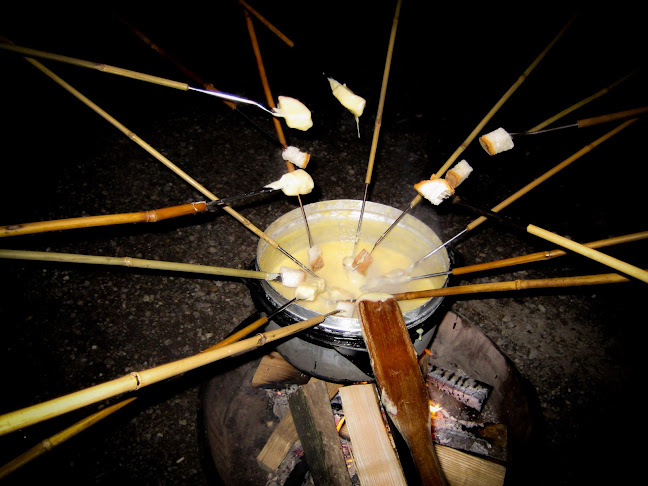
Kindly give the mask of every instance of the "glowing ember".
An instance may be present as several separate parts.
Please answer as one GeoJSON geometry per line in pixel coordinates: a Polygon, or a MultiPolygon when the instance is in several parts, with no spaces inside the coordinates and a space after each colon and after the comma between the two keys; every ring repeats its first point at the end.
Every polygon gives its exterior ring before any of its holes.
{"type": "Polygon", "coordinates": [[[431,400],[430,403],[430,412],[433,416],[438,412],[443,410],[443,408],[438,404],[434,404],[431,400]]]}

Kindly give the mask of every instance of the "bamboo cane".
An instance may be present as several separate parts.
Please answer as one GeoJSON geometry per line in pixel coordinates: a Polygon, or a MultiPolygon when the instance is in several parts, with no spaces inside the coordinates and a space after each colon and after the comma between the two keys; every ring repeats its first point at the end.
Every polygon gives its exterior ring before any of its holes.
{"type": "Polygon", "coordinates": [[[590,96],[583,99],[535,126],[527,131],[530,132],[538,131],[587,104],[601,97],[609,92],[634,75],[639,70],[635,70],[627,74],[610,85],[602,89],[590,96]]]}
{"type": "MultiPolygon", "coordinates": [[[[267,76],[253,23],[248,11],[244,9],[246,23],[257,65],[267,103],[270,108],[276,108],[267,76]]],[[[300,195],[297,195],[298,200],[302,214],[309,243],[309,247],[313,247],[313,242],[308,222],[301,197],[300,195]]],[[[278,119],[273,117],[273,121],[276,133],[280,142],[284,148],[288,147],[281,123],[278,119]]],[[[295,168],[294,164],[286,159],[286,164],[289,172],[293,172],[295,168]]]]}
{"type": "Polygon", "coordinates": [[[402,0],[398,0],[396,6],[391,29],[383,75],[379,100],[375,122],[367,169],[365,177],[362,203],[352,253],[355,257],[357,244],[359,239],[368,192],[372,177],[380,130],[381,128],[385,100],[395,41],[399,19],[402,0]]]}
{"type": "MultiPolygon", "coordinates": [[[[154,51],[166,58],[184,74],[196,82],[206,90],[221,93],[212,83],[205,80],[182,64],[159,45],[151,40],[148,36],[121,16],[120,21],[126,25],[135,35],[154,51]]],[[[238,105],[234,102],[223,99],[222,101],[235,112],[243,117],[258,130],[264,135],[277,144],[282,145],[279,141],[262,127],[248,116],[242,111],[238,109],[238,105]]]]}
{"type": "MultiPolygon", "coordinates": [[[[26,57],[25,59],[52,79],[74,96],[112,124],[128,137],[149,153],[201,193],[213,201],[218,200],[216,196],[205,188],[156,150],[98,106],[46,67],[39,62],[31,58],[26,57]]],[[[267,243],[271,247],[280,251],[312,276],[316,276],[309,268],[290,254],[271,238],[232,208],[225,205],[223,209],[231,215],[245,227],[267,243]]]]}
{"type": "Polygon", "coordinates": [[[544,288],[583,286],[618,283],[631,281],[626,277],[615,273],[605,274],[539,279],[520,280],[479,284],[472,284],[417,291],[406,292],[393,294],[396,300],[410,300],[422,298],[429,298],[443,296],[471,294],[488,292],[511,291],[544,288]]]}
{"type": "MultiPolygon", "coordinates": [[[[524,72],[483,118],[468,136],[433,176],[441,178],[452,165],[470,144],[486,124],[522,84],[528,77],[535,68],[564,34],[574,21],[573,16],[560,31],[527,68],[524,72]]],[[[377,240],[372,250],[383,240],[408,212],[412,210],[423,198],[418,192],[417,194],[402,213],[377,240]]]]}
{"type": "Polygon", "coordinates": [[[285,35],[278,29],[260,14],[246,2],[243,0],[239,0],[239,2],[244,8],[248,12],[253,15],[272,32],[290,47],[294,47],[294,42],[285,35]]]}
{"type": "Polygon", "coordinates": [[[526,228],[529,233],[564,247],[603,264],[648,283],[648,272],[628,263],[578,243],[534,225],[530,224],[526,228]]]}
{"type": "Polygon", "coordinates": [[[611,121],[615,121],[620,119],[638,116],[648,112],[648,106],[641,107],[608,114],[584,119],[577,120],[577,127],[582,128],[592,126],[601,123],[606,123],[611,121]]]}
{"type": "Polygon", "coordinates": [[[278,118],[280,115],[257,102],[246,98],[216,90],[195,88],[185,83],[139,72],[113,66],[56,54],[6,43],[0,43],[0,48],[16,52],[26,56],[42,58],[93,69],[103,72],[150,83],[183,91],[193,91],[206,94],[234,102],[254,105],[273,116],[278,118]]]}
{"type": "Polygon", "coordinates": [[[132,223],[148,223],[206,211],[207,207],[206,202],[196,202],[188,204],[139,212],[73,218],[0,226],[0,237],[5,237],[63,230],[132,223]]]}
{"type": "MultiPolygon", "coordinates": [[[[593,142],[587,145],[536,179],[519,190],[491,209],[495,213],[505,208],[560,171],[568,166],[573,162],[592,150],[636,121],[638,120],[636,118],[626,121],[597,139],[593,142]]],[[[488,218],[481,216],[466,226],[469,231],[473,229],[485,221],[488,218]]]]}
{"type": "Polygon", "coordinates": [[[77,422],[71,426],[56,434],[42,441],[27,451],[0,467],[0,479],[1,479],[33,460],[80,433],[134,401],[138,397],[131,397],[99,411],[77,422]]]}
{"type": "Polygon", "coordinates": [[[62,253],[21,250],[0,249],[0,258],[19,260],[44,261],[106,265],[113,266],[119,266],[157,270],[225,276],[255,279],[274,280],[277,275],[259,271],[202,265],[141,259],[128,257],[112,257],[62,253]]]}
{"type": "MultiPolygon", "coordinates": [[[[143,42],[154,51],[170,61],[174,65],[182,72],[202,86],[203,88],[215,91],[219,91],[214,86],[214,85],[205,81],[197,75],[188,69],[173,57],[164,49],[123,17],[119,16],[119,20],[125,25],[143,42]]],[[[236,109],[236,104],[227,100],[223,100],[224,103],[232,109],[236,109]]]]}
{"type": "MultiPolygon", "coordinates": [[[[61,432],[43,441],[0,468],[0,479],[31,461],[61,443],[66,441],[135,400],[138,397],[131,397],[87,417],[61,432]]],[[[293,303],[295,298],[285,304],[269,315],[258,320],[241,330],[230,335],[215,345],[204,350],[201,352],[207,352],[227,345],[238,341],[260,327],[267,323],[271,317],[280,312],[293,303]]]]}
{"type": "Polygon", "coordinates": [[[28,57],[34,57],[46,59],[96,70],[102,72],[113,74],[158,85],[185,91],[189,90],[188,84],[134,71],[105,64],[57,54],[35,49],[19,46],[7,43],[0,43],[0,48],[6,50],[15,52],[28,57]]]}
{"type": "Polygon", "coordinates": [[[583,128],[618,120],[633,117],[637,117],[648,112],[648,106],[640,107],[593,117],[578,120],[574,123],[557,127],[548,128],[543,130],[529,131],[518,133],[509,133],[513,138],[523,135],[533,135],[571,128],[583,128]]]}
{"type": "Polygon", "coordinates": [[[223,347],[227,345],[238,341],[252,332],[266,324],[276,315],[280,313],[289,306],[293,304],[298,299],[294,298],[287,302],[268,315],[262,317],[238,331],[234,332],[216,344],[202,351],[202,352],[206,352],[223,347]]]}
{"type": "Polygon", "coordinates": [[[130,373],[114,380],[35,405],[2,415],[0,415],[0,435],[4,435],[14,431],[112,397],[131,391],[135,391],[147,386],[212,363],[222,359],[243,353],[260,347],[270,342],[287,337],[314,326],[322,322],[330,313],[277,329],[258,334],[254,337],[250,338],[216,349],[145,370],[130,373]]]}
{"type": "MultiPolygon", "coordinates": [[[[522,84],[572,24],[575,18],[573,16],[567,23],[523,73],[487,114],[444,164],[436,173],[436,177],[442,177],[445,173],[463,152],[495,114],[522,84]]],[[[409,204],[417,204],[420,200],[422,196],[418,195],[415,199],[418,202],[409,204]]]]}
{"type": "MultiPolygon", "coordinates": [[[[567,252],[560,249],[554,249],[554,250],[539,252],[506,259],[454,268],[449,272],[453,275],[461,275],[500,268],[556,258],[567,254],[567,252]]],[[[642,240],[648,238],[648,231],[646,231],[590,242],[584,245],[590,248],[600,248],[631,242],[642,240]]]]}
{"type": "Polygon", "coordinates": [[[640,279],[648,282],[648,273],[634,266],[615,258],[611,257],[589,247],[560,236],[538,227],[534,225],[529,225],[525,227],[504,218],[496,212],[486,210],[467,205],[470,208],[488,217],[493,217],[506,223],[521,231],[525,231],[573,250],[589,258],[605,264],[640,279]]]}
{"type": "MultiPolygon", "coordinates": [[[[636,118],[624,122],[604,135],[584,147],[542,175],[513,194],[497,205],[490,209],[491,212],[497,213],[526,194],[539,185],[599,145],[624,129],[637,120],[636,118]]],[[[488,219],[486,216],[480,216],[469,224],[460,232],[418,260],[409,267],[410,270],[414,269],[421,262],[434,254],[442,248],[446,246],[473,229],[488,219]]]]}

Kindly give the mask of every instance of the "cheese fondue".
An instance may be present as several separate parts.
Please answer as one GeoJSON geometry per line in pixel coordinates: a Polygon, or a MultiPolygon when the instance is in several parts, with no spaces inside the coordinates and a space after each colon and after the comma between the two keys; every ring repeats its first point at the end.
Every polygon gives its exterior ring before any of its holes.
{"type": "MultiPolygon", "coordinates": [[[[319,219],[309,223],[313,237],[321,251],[325,265],[316,272],[318,277],[325,281],[327,287],[312,301],[299,301],[299,305],[319,313],[326,313],[335,309],[338,301],[356,299],[365,293],[371,291],[364,287],[368,282],[374,282],[384,275],[396,269],[404,269],[435,248],[427,241],[418,237],[408,230],[396,225],[385,240],[372,251],[373,263],[369,266],[366,276],[354,270],[347,264],[354,247],[353,237],[357,223],[353,212],[345,212],[333,218],[319,219]]],[[[308,243],[303,227],[296,225],[288,231],[282,232],[277,242],[293,256],[301,262],[308,262],[308,243]]],[[[389,227],[388,222],[364,220],[357,248],[371,250],[378,236],[389,227]]],[[[279,273],[282,266],[296,268],[300,268],[282,253],[266,249],[260,263],[262,270],[271,273],[279,273]]],[[[397,291],[413,291],[440,287],[444,284],[445,276],[408,281],[400,285],[397,291]]],[[[416,271],[416,275],[446,271],[447,265],[440,256],[429,259],[416,271]]],[[[291,288],[276,282],[271,282],[274,288],[287,299],[295,297],[296,288],[291,288]]],[[[421,305],[429,299],[418,299],[398,302],[404,313],[421,305]]],[[[392,292],[396,291],[393,287],[385,291],[392,292]]],[[[306,281],[313,278],[309,276],[306,281]]]]}

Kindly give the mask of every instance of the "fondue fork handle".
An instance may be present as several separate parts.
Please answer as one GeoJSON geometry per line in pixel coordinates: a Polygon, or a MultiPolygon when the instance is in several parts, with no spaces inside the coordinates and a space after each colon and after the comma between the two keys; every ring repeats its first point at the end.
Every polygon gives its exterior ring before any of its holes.
{"type": "Polygon", "coordinates": [[[214,91],[197,88],[189,86],[187,89],[189,91],[194,91],[206,94],[230,101],[238,103],[250,104],[256,106],[266,112],[276,117],[282,117],[277,113],[272,111],[267,108],[260,103],[249,99],[226,93],[219,91],[214,91]]]}
{"type": "Polygon", "coordinates": [[[376,241],[369,254],[371,254],[378,245],[389,233],[394,227],[396,227],[403,218],[413,207],[412,205],[409,205],[398,217],[380,237],[376,241]]]}
{"type": "Polygon", "coordinates": [[[453,273],[452,269],[447,271],[439,272],[417,276],[409,277],[409,281],[414,280],[430,278],[441,276],[451,275],[453,273]]]}
{"type": "Polygon", "coordinates": [[[456,240],[468,231],[468,228],[464,228],[463,230],[456,235],[427,254],[409,266],[406,271],[409,272],[413,271],[420,263],[434,254],[451,243],[456,240]]]}
{"type": "Polygon", "coordinates": [[[232,196],[213,200],[207,203],[208,208],[211,206],[224,205],[228,204],[233,201],[261,194],[274,192],[278,190],[270,187],[264,187],[264,188],[253,191],[232,196]]]}

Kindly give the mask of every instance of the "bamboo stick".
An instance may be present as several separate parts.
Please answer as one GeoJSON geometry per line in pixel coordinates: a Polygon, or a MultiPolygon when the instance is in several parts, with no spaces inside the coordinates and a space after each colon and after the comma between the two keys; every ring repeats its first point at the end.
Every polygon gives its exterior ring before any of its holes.
{"type": "MultiPolygon", "coordinates": [[[[102,109],[46,67],[39,62],[31,58],[26,57],[25,59],[52,79],[74,96],[88,106],[118,129],[163,164],[201,193],[213,201],[219,200],[218,198],[156,150],[102,109]]],[[[223,209],[231,215],[245,227],[267,243],[271,247],[280,251],[310,274],[316,276],[310,269],[287,252],[274,240],[229,206],[224,206],[223,209]]]]}
{"type": "Polygon", "coordinates": [[[223,347],[227,345],[238,341],[255,330],[266,324],[276,315],[280,313],[289,306],[296,301],[296,299],[292,299],[275,310],[271,313],[258,319],[252,323],[240,330],[231,334],[227,337],[216,344],[202,351],[202,352],[206,352],[223,347]]]}
{"type": "MultiPolygon", "coordinates": [[[[135,400],[138,397],[131,397],[87,417],[61,432],[43,441],[0,468],[0,478],[2,478],[46,452],[50,450],[55,446],[66,441],[135,400]]],[[[294,299],[278,309],[267,317],[258,320],[254,323],[237,332],[232,334],[215,345],[201,352],[207,352],[227,345],[236,342],[268,322],[268,318],[280,312],[294,301],[294,299]]]]}
{"type": "MultiPolygon", "coordinates": [[[[252,20],[248,12],[248,10],[244,9],[246,24],[251,41],[258,69],[267,103],[270,108],[275,108],[276,106],[270,87],[266,71],[264,65],[258,41],[252,20]]],[[[277,135],[280,142],[284,148],[288,147],[281,123],[276,117],[272,118],[277,135]]],[[[298,200],[301,210],[309,243],[309,247],[313,246],[312,238],[308,222],[301,197],[300,195],[297,195],[298,200]]],[[[293,172],[295,168],[294,164],[286,159],[286,164],[289,172],[293,172]]]]}
{"type": "Polygon", "coordinates": [[[648,272],[628,263],[571,240],[531,224],[527,226],[527,231],[532,234],[539,237],[552,242],[584,256],[648,283],[648,272]]]}
{"type": "Polygon", "coordinates": [[[206,211],[207,207],[206,202],[196,202],[188,204],[139,212],[73,218],[0,226],[0,237],[4,237],[81,228],[133,223],[148,223],[206,211]]]}
{"type": "MultiPolygon", "coordinates": [[[[581,149],[542,175],[513,194],[497,205],[493,207],[490,211],[496,213],[503,209],[560,171],[568,166],[576,160],[616,134],[637,120],[636,118],[624,122],[620,125],[581,149]]],[[[462,231],[433,250],[408,267],[412,270],[421,262],[434,254],[439,250],[473,229],[488,219],[486,216],[480,216],[467,225],[462,231]]]]}
{"type": "Polygon", "coordinates": [[[639,70],[635,70],[627,74],[610,85],[602,89],[590,96],[583,99],[535,126],[527,131],[530,132],[538,131],[587,104],[603,96],[634,75],[639,70]]]}
{"type": "Polygon", "coordinates": [[[488,292],[511,291],[544,288],[568,287],[607,284],[629,282],[628,278],[615,273],[605,274],[539,279],[519,280],[478,284],[472,284],[466,285],[399,293],[393,294],[396,300],[409,300],[421,298],[428,298],[444,296],[470,294],[488,292]]]}
{"type": "Polygon", "coordinates": [[[294,47],[294,42],[285,35],[278,29],[266,19],[262,16],[244,0],[239,0],[239,2],[244,8],[248,12],[253,15],[272,32],[290,47],[294,47]]]}
{"type": "Polygon", "coordinates": [[[135,391],[147,386],[195,369],[213,362],[258,348],[270,342],[287,337],[314,326],[322,322],[330,314],[318,316],[295,324],[258,334],[254,337],[237,342],[230,345],[195,355],[145,370],[130,373],[114,380],[9,413],[0,416],[0,435],[4,435],[14,431],[112,397],[131,391],[135,391]]]}
{"type": "MultiPolygon", "coordinates": [[[[505,208],[560,171],[565,168],[578,159],[615,135],[636,121],[638,120],[636,118],[626,121],[581,149],[536,179],[519,190],[491,209],[494,212],[498,212],[505,208]]],[[[471,230],[483,223],[488,218],[481,216],[466,226],[466,230],[471,230]]]]}
{"type": "Polygon", "coordinates": [[[108,65],[55,54],[43,51],[17,46],[10,44],[0,43],[0,48],[10,50],[30,56],[49,59],[105,72],[162,86],[178,89],[184,91],[193,91],[203,93],[229,101],[247,104],[254,105],[268,113],[274,117],[281,116],[259,103],[249,99],[215,90],[195,88],[185,83],[172,80],[113,66],[108,65]]]}
{"type": "Polygon", "coordinates": [[[40,456],[82,432],[135,400],[138,397],[131,397],[99,411],[87,417],[86,417],[60,432],[42,441],[27,451],[0,467],[0,479],[1,479],[40,456]]]}
{"type": "Polygon", "coordinates": [[[128,257],[112,257],[62,253],[21,250],[0,249],[0,258],[19,260],[44,261],[106,265],[139,268],[157,270],[203,274],[258,279],[271,279],[277,274],[270,274],[265,272],[213,266],[141,259],[128,257]]]}
{"type": "MultiPolygon", "coordinates": [[[[219,92],[219,90],[215,88],[213,84],[206,81],[193,72],[188,69],[172,56],[168,52],[133,25],[120,15],[119,20],[125,25],[141,40],[154,51],[161,55],[175,65],[179,70],[202,86],[204,88],[212,91],[219,92]]],[[[237,106],[235,103],[227,100],[223,100],[224,103],[232,109],[235,110],[237,106]]]]}
{"type": "MultiPolygon", "coordinates": [[[[545,251],[483,263],[454,268],[450,273],[453,275],[460,275],[499,268],[545,260],[556,258],[567,254],[566,250],[557,249],[545,251]]],[[[648,238],[648,231],[646,231],[590,242],[583,245],[592,248],[599,248],[611,246],[618,244],[639,241],[648,238]]]]}
{"type": "MultiPolygon", "coordinates": [[[[534,60],[501,98],[496,103],[475,128],[455,151],[439,170],[435,174],[436,177],[442,177],[445,173],[469,145],[483,128],[512,95],[523,83],[542,60],[569,28],[574,20],[573,16],[567,23],[544,49],[534,60]]],[[[422,196],[418,195],[413,202],[409,204],[415,205],[421,200],[422,196]]]]}
{"type": "Polygon", "coordinates": [[[638,116],[648,112],[648,106],[641,107],[608,114],[584,119],[577,120],[577,124],[578,128],[582,128],[592,126],[597,124],[604,123],[621,119],[638,116]]]}
{"type": "Polygon", "coordinates": [[[398,0],[396,5],[395,12],[393,17],[385,64],[383,72],[379,101],[370,151],[369,159],[365,178],[362,204],[356,233],[354,243],[352,255],[356,255],[356,247],[358,242],[361,229],[366,201],[369,187],[371,182],[380,131],[381,127],[387,88],[391,66],[395,41],[399,19],[402,0],[398,0]]]}
{"type": "Polygon", "coordinates": [[[119,130],[130,139],[167,167],[193,187],[211,200],[219,199],[215,195],[210,192],[195,180],[185,173],[178,167],[134,133],[94,103],[49,69],[36,60],[27,57],[26,60],[90,108],[119,130]]]}
{"type": "MultiPolygon", "coordinates": [[[[535,68],[564,34],[574,21],[573,16],[560,31],[527,68],[523,73],[502,97],[498,101],[484,117],[462,143],[453,153],[442,166],[433,176],[441,178],[445,173],[465,150],[488,122],[528,77],[535,68]]],[[[406,209],[401,214],[377,240],[372,250],[383,240],[408,212],[412,210],[424,197],[417,193],[406,209]]]]}
{"type": "Polygon", "coordinates": [[[520,231],[525,231],[573,250],[589,258],[600,262],[640,279],[648,282],[648,273],[634,266],[615,258],[611,257],[589,247],[560,236],[533,225],[529,225],[525,228],[517,223],[513,223],[502,218],[498,213],[469,206],[472,209],[484,214],[488,217],[492,217],[510,224],[520,231]]]}
{"type": "MultiPolygon", "coordinates": [[[[212,92],[221,93],[212,83],[205,80],[190,70],[173,57],[159,45],[151,40],[151,39],[121,16],[120,21],[126,25],[135,35],[153,50],[167,59],[183,73],[187,76],[192,79],[205,89],[212,92]]],[[[234,102],[223,99],[222,101],[239,115],[243,116],[247,122],[251,124],[264,135],[281,146],[281,144],[278,140],[257,123],[249,117],[242,111],[238,109],[238,105],[234,102]]]]}
{"type": "Polygon", "coordinates": [[[6,43],[0,43],[0,48],[11,51],[30,57],[34,57],[52,60],[77,66],[88,68],[107,73],[121,76],[184,91],[188,91],[190,87],[188,84],[126,69],[99,63],[56,54],[6,43]]]}

